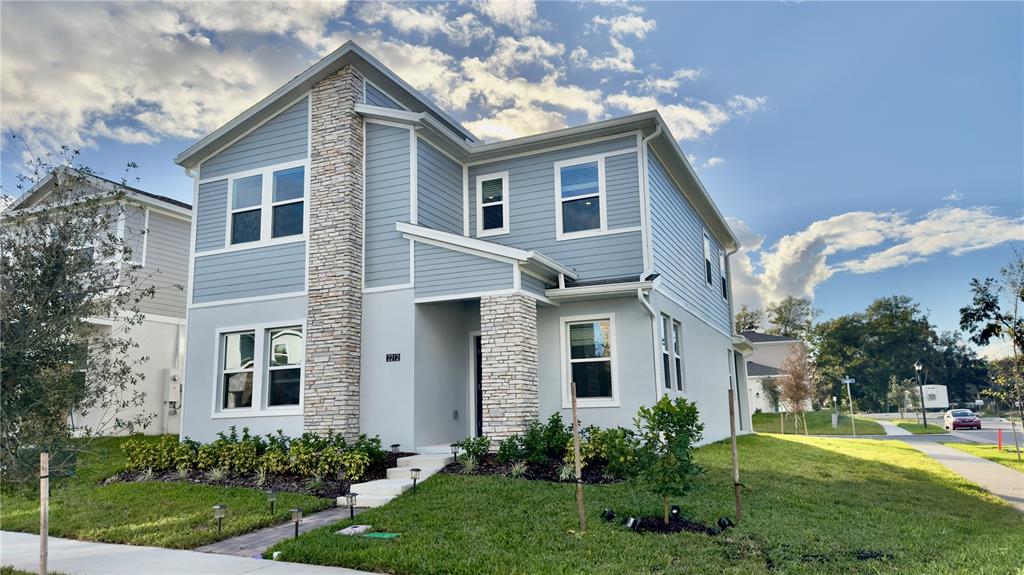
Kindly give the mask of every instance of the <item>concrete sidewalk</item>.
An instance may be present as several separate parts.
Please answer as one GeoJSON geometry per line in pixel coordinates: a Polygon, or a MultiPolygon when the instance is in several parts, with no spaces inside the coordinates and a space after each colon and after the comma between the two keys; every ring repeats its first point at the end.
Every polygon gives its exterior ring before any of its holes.
{"type": "Polygon", "coordinates": [[[902,428],[895,424],[885,420],[875,419],[874,421],[883,427],[884,430],[888,436],[910,436],[914,434],[902,428]]]}
{"type": "MultiPolygon", "coordinates": [[[[326,567],[181,550],[88,542],[50,537],[48,570],[69,575],[179,575],[185,573],[199,573],[208,575],[370,575],[366,572],[342,568],[326,567]]],[[[39,539],[37,535],[2,531],[0,535],[0,564],[34,572],[38,569],[39,539]]]]}
{"type": "Polygon", "coordinates": [[[1008,504],[1024,513],[1024,474],[1011,468],[935,442],[916,441],[906,443],[931,457],[955,473],[985,489],[995,495],[1007,501],[1008,504]]]}
{"type": "MultiPolygon", "coordinates": [[[[288,522],[196,548],[193,551],[248,557],[259,555],[278,542],[294,537],[294,523],[288,522]]],[[[300,534],[347,519],[350,513],[348,508],[335,507],[315,513],[303,518],[299,526],[300,534]]],[[[365,508],[355,508],[356,514],[361,513],[365,508]]]]}

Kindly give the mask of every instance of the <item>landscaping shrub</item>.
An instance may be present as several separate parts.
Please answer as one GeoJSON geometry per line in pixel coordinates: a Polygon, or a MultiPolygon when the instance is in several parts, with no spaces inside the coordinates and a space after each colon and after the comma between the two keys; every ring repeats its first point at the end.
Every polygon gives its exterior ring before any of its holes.
{"type": "Polygon", "coordinates": [[[508,464],[520,462],[524,459],[524,451],[521,445],[519,436],[514,435],[507,438],[500,443],[497,455],[497,460],[503,464],[508,464]]]}
{"type": "Polygon", "coordinates": [[[471,457],[478,461],[482,459],[489,451],[490,441],[486,436],[475,437],[477,438],[469,437],[455,444],[465,452],[464,457],[471,457]]]}
{"type": "MultiPolygon", "coordinates": [[[[571,445],[573,435],[571,426],[565,425],[560,412],[555,412],[549,417],[548,421],[544,427],[543,435],[544,441],[544,451],[548,458],[554,459],[558,459],[564,456],[567,450],[567,445],[571,445]]],[[[569,446],[568,450],[573,449],[569,446]]]]}
{"type": "MultiPolygon", "coordinates": [[[[636,435],[632,430],[620,427],[604,429],[594,426],[589,426],[581,431],[581,463],[584,468],[591,462],[598,462],[604,465],[606,475],[621,479],[633,476],[637,468],[637,442],[636,435]]],[[[573,463],[573,450],[571,436],[566,444],[564,462],[573,463]]]]}
{"type": "Polygon", "coordinates": [[[641,480],[663,499],[663,521],[667,526],[669,522],[669,496],[684,496],[695,484],[697,476],[703,469],[692,460],[694,444],[701,439],[703,430],[696,404],[683,398],[672,400],[664,396],[651,407],[641,407],[634,421],[639,433],[639,447],[637,453],[641,480]]]}

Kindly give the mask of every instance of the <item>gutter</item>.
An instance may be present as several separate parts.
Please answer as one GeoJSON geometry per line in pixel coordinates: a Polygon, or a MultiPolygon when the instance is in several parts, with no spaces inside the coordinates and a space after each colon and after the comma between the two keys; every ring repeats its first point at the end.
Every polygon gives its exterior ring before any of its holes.
{"type": "Polygon", "coordinates": [[[649,183],[649,165],[647,151],[649,142],[661,135],[662,131],[661,123],[657,122],[655,131],[648,136],[642,139],[639,153],[641,157],[641,197],[643,200],[644,217],[645,223],[644,227],[643,250],[645,253],[645,267],[640,279],[645,279],[653,273],[653,262],[652,245],[650,235],[651,221],[650,206],[649,183]]]}
{"type": "Polygon", "coordinates": [[[659,358],[657,325],[658,315],[647,299],[644,296],[644,288],[637,287],[637,299],[651,317],[652,348],[653,360],[652,366],[653,368],[655,393],[654,398],[655,403],[661,399],[661,392],[660,383],[657,376],[658,370],[659,358]]]}

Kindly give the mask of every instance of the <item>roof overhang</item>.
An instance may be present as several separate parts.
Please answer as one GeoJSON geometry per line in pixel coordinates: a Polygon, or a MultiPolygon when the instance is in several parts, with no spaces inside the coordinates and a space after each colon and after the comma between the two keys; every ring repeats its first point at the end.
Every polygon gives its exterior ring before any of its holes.
{"type": "Polygon", "coordinates": [[[753,343],[743,336],[741,335],[737,334],[732,336],[732,343],[735,350],[740,352],[745,357],[753,353],[754,349],[753,343]]]}
{"type": "Polygon", "coordinates": [[[211,154],[280,111],[289,103],[295,101],[321,81],[350,64],[356,66],[365,77],[387,91],[405,106],[426,111],[460,139],[475,140],[475,136],[450,116],[354,42],[349,41],[246,110],[175,157],[174,162],[187,168],[193,168],[201,161],[211,154]]]}
{"type": "Polygon", "coordinates": [[[451,233],[406,223],[398,222],[395,229],[407,239],[422,241],[449,248],[472,253],[485,257],[494,257],[519,263],[520,267],[542,276],[556,281],[560,274],[575,280],[578,276],[574,270],[536,251],[524,250],[451,233]]]}
{"type": "Polygon", "coordinates": [[[546,289],[545,294],[550,300],[558,302],[577,301],[593,299],[603,299],[621,297],[637,297],[638,290],[649,291],[654,287],[654,281],[629,282],[546,289]]]}

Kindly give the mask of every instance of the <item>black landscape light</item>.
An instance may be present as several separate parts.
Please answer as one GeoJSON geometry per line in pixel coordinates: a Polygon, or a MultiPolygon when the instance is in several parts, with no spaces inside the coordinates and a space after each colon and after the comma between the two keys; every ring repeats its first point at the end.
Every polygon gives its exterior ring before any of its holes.
{"type": "Polygon", "coordinates": [[[226,514],[227,510],[227,506],[224,504],[218,504],[213,507],[213,511],[214,517],[217,522],[217,526],[218,534],[221,533],[222,527],[222,522],[226,514]]]}
{"type": "Polygon", "coordinates": [[[399,451],[400,444],[398,443],[394,443],[396,444],[391,444],[390,449],[391,447],[391,452],[396,455],[399,451]]]}
{"type": "Polygon", "coordinates": [[[734,522],[730,518],[722,516],[718,519],[717,524],[720,530],[721,531],[725,531],[727,528],[735,526],[734,522]]]}
{"type": "Polygon", "coordinates": [[[679,520],[681,515],[681,508],[677,505],[672,505],[670,509],[670,516],[672,520],[679,520]]]}
{"type": "Polygon", "coordinates": [[[459,449],[459,444],[455,443],[451,443],[450,446],[451,452],[453,456],[457,458],[459,449]]]}
{"type": "Polygon", "coordinates": [[[421,472],[421,468],[411,468],[410,470],[411,478],[413,482],[413,493],[416,494],[417,482],[420,477],[421,472]]]}
{"type": "Polygon", "coordinates": [[[615,514],[613,510],[605,508],[602,513],[602,517],[606,522],[610,522],[614,520],[615,514]]]}
{"type": "Polygon", "coordinates": [[[267,500],[269,504],[270,508],[270,514],[274,515],[275,511],[275,507],[277,499],[277,493],[275,489],[269,489],[267,492],[267,500]]]}
{"type": "Polygon", "coordinates": [[[633,531],[639,531],[640,523],[641,522],[639,518],[629,517],[625,523],[626,527],[633,531]]]}
{"type": "Polygon", "coordinates": [[[346,502],[349,507],[350,511],[350,519],[354,519],[354,508],[356,504],[358,494],[354,493],[350,490],[346,495],[346,502]]]}
{"type": "Polygon", "coordinates": [[[297,538],[299,534],[299,524],[302,518],[302,509],[295,508],[290,510],[291,518],[294,523],[294,537],[297,538]]]}

